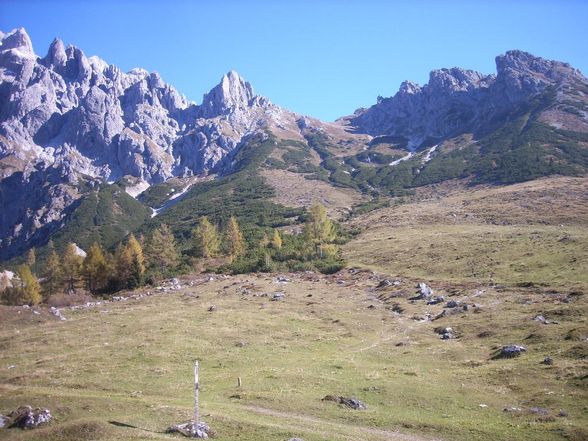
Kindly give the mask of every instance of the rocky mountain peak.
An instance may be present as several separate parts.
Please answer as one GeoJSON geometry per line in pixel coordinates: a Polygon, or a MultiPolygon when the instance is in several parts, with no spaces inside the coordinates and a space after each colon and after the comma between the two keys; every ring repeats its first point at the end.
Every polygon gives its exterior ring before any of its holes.
{"type": "Polygon", "coordinates": [[[495,58],[498,75],[513,76],[520,76],[524,75],[531,76],[541,76],[553,81],[559,81],[568,76],[582,77],[580,71],[572,67],[570,64],[558,61],[548,60],[541,58],[520,50],[511,50],[495,58]]]}
{"type": "Polygon", "coordinates": [[[237,109],[245,109],[253,103],[255,97],[251,84],[245,81],[236,71],[232,70],[222,77],[221,82],[208,93],[204,95],[202,105],[200,106],[201,116],[205,118],[210,118],[229,113],[237,109]]]}
{"type": "Polygon", "coordinates": [[[434,70],[430,73],[430,77],[428,85],[431,88],[438,90],[445,90],[451,92],[458,92],[467,91],[481,86],[487,79],[487,77],[476,71],[456,67],[447,69],[446,68],[434,70]]]}
{"type": "Polygon", "coordinates": [[[65,48],[63,41],[58,38],[55,38],[49,47],[47,55],[43,58],[42,62],[46,67],[56,69],[65,66],[67,59],[65,48]]]}
{"type": "Polygon", "coordinates": [[[26,32],[24,28],[18,28],[4,35],[1,42],[0,50],[4,51],[12,49],[18,50],[21,54],[34,56],[34,53],[31,39],[26,32]]]}

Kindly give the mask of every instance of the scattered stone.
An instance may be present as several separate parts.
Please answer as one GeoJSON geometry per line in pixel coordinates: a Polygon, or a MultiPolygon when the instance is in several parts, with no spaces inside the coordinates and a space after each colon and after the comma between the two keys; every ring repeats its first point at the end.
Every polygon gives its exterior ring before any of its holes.
{"type": "Polygon", "coordinates": [[[371,304],[366,308],[371,309],[375,309],[376,308],[375,305],[371,304]]]}
{"type": "Polygon", "coordinates": [[[286,441],[304,441],[303,439],[299,438],[291,438],[286,441]]]}
{"type": "Polygon", "coordinates": [[[341,405],[357,410],[362,410],[367,409],[367,405],[357,399],[353,397],[348,398],[340,396],[326,395],[321,401],[331,401],[335,402],[340,405],[341,405]]]}
{"type": "Polygon", "coordinates": [[[376,287],[376,289],[382,289],[391,286],[393,286],[393,281],[392,281],[389,279],[383,279],[383,280],[379,282],[379,283],[376,287]]]}
{"type": "Polygon", "coordinates": [[[8,418],[2,415],[0,415],[0,428],[4,428],[8,423],[8,418]]]}
{"type": "Polygon", "coordinates": [[[216,311],[216,307],[215,305],[211,305],[208,309],[208,312],[212,312],[216,311]]]}
{"type": "Polygon", "coordinates": [[[485,404],[479,404],[479,407],[482,408],[486,408],[489,406],[485,404]]]}
{"type": "Polygon", "coordinates": [[[444,340],[454,339],[455,335],[454,330],[450,327],[443,327],[439,328],[435,328],[435,332],[440,335],[440,338],[444,340]]]}
{"type": "Polygon", "coordinates": [[[60,310],[54,307],[50,307],[50,312],[60,320],[63,321],[67,320],[66,319],[62,314],[60,310]]]}
{"type": "Polygon", "coordinates": [[[405,311],[404,308],[401,307],[400,304],[396,303],[394,303],[392,307],[392,311],[396,313],[401,314],[405,311]]]}
{"type": "Polygon", "coordinates": [[[547,324],[552,323],[546,319],[543,315],[538,315],[534,317],[533,320],[536,321],[540,322],[544,324],[547,324]]]}
{"type": "Polygon", "coordinates": [[[285,294],[282,292],[275,292],[270,300],[273,301],[280,301],[284,299],[285,298],[285,294]]]}
{"type": "Polygon", "coordinates": [[[248,344],[245,342],[240,341],[235,344],[235,346],[241,348],[246,346],[248,344]]]}
{"type": "Polygon", "coordinates": [[[553,361],[552,357],[549,356],[545,357],[541,364],[548,365],[553,365],[553,361]]]}
{"type": "Polygon", "coordinates": [[[415,300],[427,300],[433,296],[433,290],[423,282],[422,282],[417,285],[418,290],[417,291],[417,297],[415,297],[415,300]]]}
{"type": "Polygon", "coordinates": [[[560,417],[568,417],[568,413],[566,411],[562,410],[560,410],[557,416],[560,417]]]}
{"type": "Polygon", "coordinates": [[[549,415],[549,410],[545,408],[535,407],[533,407],[529,409],[530,414],[531,413],[540,415],[545,416],[549,415]]]}
{"type": "Polygon", "coordinates": [[[505,412],[513,413],[522,412],[522,409],[517,407],[506,407],[502,410],[505,412]]]}
{"type": "Polygon", "coordinates": [[[437,296],[435,297],[430,299],[425,303],[428,305],[433,305],[441,303],[445,301],[445,298],[442,296],[437,296]]]}
{"type": "Polygon", "coordinates": [[[196,438],[208,438],[214,436],[214,433],[208,425],[204,422],[200,422],[196,428],[195,423],[191,421],[183,424],[174,425],[167,429],[166,433],[179,433],[187,437],[196,438]]]}
{"type": "Polygon", "coordinates": [[[277,283],[286,283],[290,282],[290,279],[283,275],[278,275],[276,279],[277,283]]]}
{"type": "Polygon", "coordinates": [[[30,406],[22,406],[8,415],[5,420],[6,427],[10,428],[33,429],[50,422],[53,418],[51,412],[45,408],[36,408],[34,409],[30,406]]]}
{"type": "Polygon", "coordinates": [[[455,308],[459,305],[458,304],[455,300],[452,300],[448,301],[445,307],[448,308],[455,308]]]}
{"type": "Polygon", "coordinates": [[[492,358],[493,359],[514,358],[520,356],[524,352],[526,352],[526,348],[520,345],[506,345],[501,348],[492,358]]]}

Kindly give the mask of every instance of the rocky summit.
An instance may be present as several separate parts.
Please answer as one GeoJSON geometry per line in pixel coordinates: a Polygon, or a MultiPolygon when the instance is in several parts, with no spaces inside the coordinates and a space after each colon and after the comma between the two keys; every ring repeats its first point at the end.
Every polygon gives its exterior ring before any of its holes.
{"type": "MultiPolygon", "coordinates": [[[[397,194],[399,190],[452,179],[471,179],[475,182],[504,183],[522,181],[549,174],[580,174],[585,172],[588,125],[588,80],[577,70],[565,63],[545,60],[517,50],[496,57],[497,75],[487,75],[460,68],[442,69],[431,72],[428,84],[421,86],[406,80],[392,98],[378,98],[377,104],[331,123],[293,113],[254,93],[252,86],[232,70],[202,98],[201,105],[190,101],[156,73],[137,68],[125,72],[95,56],[87,57],[79,47],[67,46],[56,37],[44,57],[37,56],[26,30],[20,28],[0,36],[0,261],[22,254],[28,248],[45,244],[50,236],[66,225],[87,195],[117,181],[134,197],[151,186],[177,179],[230,175],[236,167],[236,157],[254,138],[274,136],[276,145],[286,142],[290,151],[282,160],[271,155],[264,166],[285,169],[338,186],[349,187],[367,194],[397,194]],[[311,159],[300,162],[301,155],[311,159]]],[[[113,197],[123,198],[114,190],[113,197]]]]}

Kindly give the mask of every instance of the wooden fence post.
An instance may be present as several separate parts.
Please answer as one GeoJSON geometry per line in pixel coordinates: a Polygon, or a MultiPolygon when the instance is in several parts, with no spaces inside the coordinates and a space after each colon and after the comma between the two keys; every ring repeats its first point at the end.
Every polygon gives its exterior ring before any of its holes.
{"type": "Polygon", "coordinates": [[[194,382],[195,387],[194,410],[194,427],[197,432],[199,424],[199,362],[200,361],[196,360],[194,370],[195,384],[194,382]]]}

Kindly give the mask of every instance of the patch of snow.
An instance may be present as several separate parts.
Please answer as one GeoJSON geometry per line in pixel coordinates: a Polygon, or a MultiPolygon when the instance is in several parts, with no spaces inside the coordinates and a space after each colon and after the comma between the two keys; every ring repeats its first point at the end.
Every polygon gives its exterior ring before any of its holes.
{"type": "Polygon", "coordinates": [[[181,191],[171,196],[166,203],[164,203],[161,207],[156,209],[152,208],[152,218],[156,216],[165,211],[174,205],[179,202],[180,198],[186,193],[187,193],[190,188],[193,184],[192,182],[184,187],[181,191]]]}
{"type": "Polygon", "coordinates": [[[414,156],[414,152],[411,151],[405,156],[399,159],[393,161],[388,165],[390,166],[394,166],[413,157],[414,156]]]}
{"type": "Polygon", "coordinates": [[[427,152],[425,156],[422,160],[422,164],[424,164],[428,162],[432,159],[431,155],[437,148],[439,144],[432,146],[427,152]]]}

